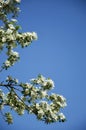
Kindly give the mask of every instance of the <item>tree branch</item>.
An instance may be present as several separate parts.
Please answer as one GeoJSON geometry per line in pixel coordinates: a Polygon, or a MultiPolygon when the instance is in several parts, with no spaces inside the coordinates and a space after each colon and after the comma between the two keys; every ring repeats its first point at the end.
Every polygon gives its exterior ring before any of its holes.
{"type": "Polygon", "coordinates": [[[13,87],[14,86],[18,86],[20,85],[8,84],[2,84],[1,82],[0,86],[3,86],[7,88],[8,89],[9,88],[13,89],[12,88],[20,92],[21,92],[21,90],[17,88],[13,87]]]}

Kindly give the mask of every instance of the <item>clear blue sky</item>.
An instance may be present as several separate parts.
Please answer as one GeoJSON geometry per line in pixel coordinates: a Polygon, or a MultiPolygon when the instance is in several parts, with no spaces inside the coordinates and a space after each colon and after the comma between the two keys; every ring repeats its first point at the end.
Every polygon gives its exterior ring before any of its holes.
{"type": "MultiPolygon", "coordinates": [[[[3,76],[2,78],[9,74],[15,76],[13,77],[17,77],[20,81],[26,81],[26,83],[30,79],[37,76],[40,73],[44,75],[45,77],[49,77],[53,79],[55,83],[55,88],[53,91],[57,93],[62,94],[65,98],[66,96],[68,106],[63,110],[63,111],[67,118],[67,121],[64,123],[56,123],[49,125],[44,124],[44,123],[39,121],[33,116],[25,114],[25,115],[21,117],[17,116],[17,114],[13,113],[14,119],[14,124],[9,126],[0,118],[0,130],[56,130],[86,130],[86,74],[86,1],[84,0],[22,0],[21,5],[21,10],[22,10],[18,19],[19,19],[19,23],[22,27],[24,32],[29,31],[33,31],[37,32],[38,36],[38,41],[34,42],[33,42],[31,46],[22,50],[23,49],[16,49],[20,51],[21,58],[20,62],[10,69],[6,73],[2,72],[3,76]]],[[[1,59],[3,58],[1,55],[1,59]]]]}

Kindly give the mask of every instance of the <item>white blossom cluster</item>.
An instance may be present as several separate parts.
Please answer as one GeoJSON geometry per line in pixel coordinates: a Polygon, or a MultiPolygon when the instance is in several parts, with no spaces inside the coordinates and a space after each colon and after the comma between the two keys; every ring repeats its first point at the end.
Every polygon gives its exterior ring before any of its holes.
{"type": "Polygon", "coordinates": [[[15,18],[16,17],[19,11],[19,9],[18,5],[20,2],[20,0],[1,0],[0,3],[0,19],[3,21],[4,25],[0,27],[0,51],[1,51],[5,48],[7,48],[7,52],[6,53],[8,57],[6,61],[3,64],[2,68],[7,69],[12,66],[15,65],[13,64],[19,60],[19,56],[18,52],[13,51],[13,49],[17,47],[19,45],[21,45],[22,48],[29,46],[30,44],[33,40],[37,40],[37,34],[34,32],[28,32],[24,33],[20,32],[20,28],[22,28],[18,25],[17,24],[17,20],[15,18]],[[8,18],[9,14],[13,14],[12,17],[14,17],[14,18],[10,18],[10,16],[8,20],[8,18]]]}
{"type": "Polygon", "coordinates": [[[17,24],[16,26],[13,20],[16,20],[14,19],[11,20],[12,22],[13,23],[9,22],[8,26],[7,24],[7,29],[1,28],[0,31],[0,49],[4,49],[2,48],[5,43],[6,45],[6,47],[12,49],[16,47],[17,45],[18,42],[22,47],[28,46],[33,40],[37,40],[37,34],[34,32],[30,32],[22,33],[18,32],[17,28],[18,30],[19,28],[19,27],[17,24]]]}
{"type": "Polygon", "coordinates": [[[14,91],[10,91],[12,92],[7,93],[5,100],[5,104],[9,105],[11,108],[12,109],[13,109],[20,115],[24,114],[25,107],[24,103],[21,102],[21,100],[19,100],[14,91]]]}
{"type": "Polygon", "coordinates": [[[13,119],[11,113],[7,112],[6,111],[5,116],[6,120],[5,120],[8,124],[13,123],[13,119]]]}
{"type": "Polygon", "coordinates": [[[51,88],[52,90],[53,84],[54,84],[52,80],[49,80],[44,77],[41,75],[39,75],[36,79],[32,80],[31,79],[31,83],[19,83],[17,79],[13,78],[10,76],[8,76],[6,80],[6,84],[1,84],[0,86],[5,86],[11,90],[6,94],[4,94],[1,90],[0,93],[0,109],[3,109],[5,105],[7,105],[12,109],[14,110],[20,115],[24,114],[25,109],[28,112],[36,115],[37,119],[44,121],[46,123],[50,123],[58,121],[60,121],[64,122],[66,118],[65,117],[60,111],[60,109],[65,107],[67,104],[66,105],[66,100],[63,96],[53,93],[49,94],[48,92],[51,88]],[[22,94],[22,96],[18,96],[16,93],[16,90],[19,90],[22,94]],[[48,80],[48,85],[49,83],[50,87],[46,84],[47,80],[48,80]],[[39,79],[40,77],[40,81],[39,83],[39,79]],[[43,84],[40,83],[44,82],[43,83],[43,84]],[[33,82],[36,81],[35,83],[33,82]],[[16,87],[17,85],[17,89],[16,87]]]}
{"type": "Polygon", "coordinates": [[[20,4],[20,0],[0,0],[0,20],[1,20],[5,23],[6,23],[8,19],[8,15],[11,14],[13,18],[14,17],[17,16],[19,11],[20,11],[19,6],[18,8],[18,4],[20,4]]]}
{"type": "Polygon", "coordinates": [[[0,110],[3,109],[4,104],[3,100],[4,101],[5,94],[4,93],[0,88],[0,110]]]}
{"type": "Polygon", "coordinates": [[[13,49],[17,47],[18,45],[18,44],[22,46],[20,47],[26,47],[30,45],[30,44],[33,40],[37,40],[37,34],[34,32],[30,33],[32,32],[22,33],[20,33],[18,32],[19,26],[18,26],[14,23],[16,23],[16,20],[15,19],[11,19],[11,23],[10,21],[7,25],[7,29],[6,30],[3,26],[0,30],[0,50],[4,50],[3,49],[6,45],[7,51],[7,53],[6,53],[8,57],[8,58],[5,62],[3,68],[7,69],[8,68],[13,65],[14,65],[15,62],[19,60],[19,56],[18,52],[13,51],[13,49]]]}
{"type": "Polygon", "coordinates": [[[30,33],[32,32],[28,32],[26,33],[21,33],[23,34],[20,33],[16,35],[17,42],[18,41],[21,45],[23,47],[27,47],[29,44],[30,46],[30,44],[33,40],[37,40],[37,34],[34,32],[30,33]]]}
{"type": "Polygon", "coordinates": [[[40,75],[35,79],[31,79],[31,82],[35,85],[36,84],[37,85],[41,85],[43,90],[50,90],[54,88],[54,83],[50,78],[46,79],[44,79],[46,78],[41,75],[40,75]]]}
{"type": "MultiPolygon", "coordinates": [[[[45,77],[41,75],[37,75],[39,76],[30,80],[30,83],[26,82],[26,83],[20,82],[15,78],[10,77],[12,76],[7,76],[6,81],[0,82],[0,87],[2,87],[2,89],[0,89],[0,109],[2,116],[4,116],[6,122],[8,122],[8,124],[13,123],[13,121],[12,116],[10,112],[5,112],[3,115],[2,111],[3,111],[5,106],[7,106],[18,113],[18,115],[23,115],[25,111],[36,115],[37,119],[44,121],[46,123],[52,123],[58,121],[64,122],[66,119],[63,113],[60,112],[60,110],[66,106],[66,99],[61,95],[53,93],[50,94],[50,92],[48,92],[54,88],[54,81],[49,78],[45,78],[45,77]],[[3,88],[5,88],[7,91],[6,90],[4,94],[3,88]]],[[[20,58],[19,53],[13,50],[19,45],[23,48],[29,46],[33,40],[37,40],[37,34],[34,32],[28,32],[24,33],[20,32],[20,28],[21,28],[17,23],[16,16],[18,16],[19,8],[18,6],[20,2],[20,0],[0,0],[0,20],[2,20],[3,24],[4,25],[0,27],[0,51],[4,51],[2,50],[5,49],[7,57],[6,61],[3,63],[2,68],[0,71],[1,73],[2,69],[8,70],[7,69],[15,64],[20,58]],[[9,16],[10,13],[10,18],[9,16]]]]}
{"type": "Polygon", "coordinates": [[[4,65],[5,70],[6,69],[13,65],[14,65],[15,62],[19,60],[19,56],[18,52],[12,51],[11,50],[9,57],[5,62],[4,65]]]}

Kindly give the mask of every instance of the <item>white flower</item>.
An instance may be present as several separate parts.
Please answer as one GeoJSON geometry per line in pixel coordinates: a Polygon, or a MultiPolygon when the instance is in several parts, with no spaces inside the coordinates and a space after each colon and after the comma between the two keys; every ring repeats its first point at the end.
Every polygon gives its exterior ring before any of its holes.
{"type": "Polygon", "coordinates": [[[33,99],[37,96],[35,92],[33,91],[31,91],[31,98],[33,99]]]}
{"type": "Polygon", "coordinates": [[[18,33],[17,32],[17,37],[20,38],[22,38],[22,35],[18,33]]]}
{"type": "Polygon", "coordinates": [[[66,100],[62,95],[58,95],[61,99],[62,101],[66,101],[66,100]]]}
{"type": "Polygon", "coordinates": [[[18,79],[15,79],[15,82],[18,83],[19,82],[18,79]]]}
{"type": "Polygon", "coordinates": [[[20,0],[14,0],[18,3],[20,3],[22,1],[20,0]]]}
{"type": "Polygon", "coordinates": [[[67,106],[66,100],[62,95],[58,95],[58,96],[61,100],[60,105],[61,103],[61,107],[63,107],[67,106]]]}
{"type": "Polygon", "coordinates": [[[36,109],[40,109],[39,103],[36,103],[36,109]]]}
{"type": "Polygon", "coordinates": [[[47,91],[41,91],[41,94],[42,98],[46,96],[47,95],[47,91]]]}
{"type": "Polygon", "coordinates": [[[50,109],[50,105],[46,102],[48,101],[41,101],[40,104],[41,108],[45,111],[51,110],[50,109]]]}
{"type": "Polygon", "coordinates": [[[68,103],[64,102],[62,107],[66,107],[68,105],[66,104],[68,103]]]}
{"type": "Polygon", "coordinates": [[[60,113],[59,116],[61,120],[64,120],[65,118],[64,114],[62,113],[60,113]]]}
{"type": "Polygon", "coordinates": [[[39,79],[36,80],[37,84],[41,84],[41,80],[39,79]]]}
{"type": "Polygon", "coordinates": [[[12,22],[16,23],[18,21],[15,19],[11,19],[12,22]]]}
{"type": "Polygon", "coordinates": [[[33,40],[37,40],[38,36],[37,37],[37,33],[33,32],[32,31],[32,36],[33,40]]]}
{"type": "Polygon", "coordinates": [[[43,81],[45,81],[45,77],[43,75],[39,76],[42,78],[39,78],[43,81]]]}
{"type": "Polygon", "coordinates": [[[26,87],[27,88],[31,88],[31,84],[27,83],[25,83],[26,87]]]}
{"type": "Polygon", "coordinates": [[[6,38],[4,37],[2,37],[2,42],[6,42],[6,38]]]}
{"type": "Polygon", "coordinates": [[[58,116],[56,114],[52,113],[51,114],[52,118],[56,121],[58,120],[58,116]]]}
{"type": "Polygon", "coordinates": [[[9,28],[13,30],[15,30],[15,28],[12,24],[8,24],[9,28]]]}
{"type": "Polygon", "coordinates": [[[53,80],[49,79],[47,79],[47,81],[52,87],[53,88],[54,88],[54,84],[53,80]]]}
{"type": "Polygon", "coordinates": [[[42,109],[41,108],[38,112],[38,114],[44,115],[44,113],[42,109]]]}
{"type": "Polygon", "coordinates": [[[17,57],[19,57],[19,53],[15,51],[12,50],[11,53],[11,55],[13,55],[17,57]]]}
{"type": "Polygon", "coordinates": [[[6,34],[11,34],[13,31],[11,29],[7,29],[6,34]]]}
{"type": "Polygon", "coordinates": [[[9,60],[7,60],[6,59],[5,66],[10,67],[11,65],[9,60]]]}
{"type": "Polygon", "coordinates": [[[35,79],[36,78],[32,78],[31,80],[30,78],[30,81],[34,81],[35,79]]]}
{"type": "Polygon", "coordinates": [[[57,94],[53,93],[52,92],[51,96],[53,99],[57,101],[57,94]]]}
{"type": "Polygon", "coordinates": [[[30,90],[26,89],[25,90],[24,94],[27,95],[28,95],[29,91],[30,90]]]}
{"type": "Polygon", "coordinates": [[[39,110],[37,115],[39,119],[42,119],[44,115],[44,111],[41,109],[39,110]]]}
{"type": "Polygon", "coordinates": [[[7,40],[9,41],[13,41],[16,40],[14,35],[11,35],[11,34],[7,36],[7,40]]]}
{"type": "Polygon", "coordinates": [[[27,42],[23,44],[24,47],[29,45],[30,43],[31,42],[27,42]]]}

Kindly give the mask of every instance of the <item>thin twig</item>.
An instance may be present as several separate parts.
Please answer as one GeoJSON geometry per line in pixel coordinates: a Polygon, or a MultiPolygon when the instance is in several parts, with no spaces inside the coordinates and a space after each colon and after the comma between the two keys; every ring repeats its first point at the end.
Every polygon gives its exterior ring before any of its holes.
{"type": "MultiPolygon", "coordinates": [[[[14,87],[13,86],[13,84],[0,84],[0,86],[3,86],[7,88],[9,92],[10,92],[12,88],[15,89],[12,91],[15,93],[15,94],[18,98],[25,106],[28,111],[29,107],[26,103],[25,105],[25,103],[18,95],[15,91],[13,91],[16,90],[20,92],[21,92],[21,90],[14,87]]],[[[19,85],[14,85],[17,86],[19,85]]]]}
{"type": "MultiPolygon", "coordinates": [[[[15,85],[11,84],[13,85],[9,84],[2,84],[1,82],[0,86],[3,86],[7,88],[8,90],[8,86],[10,88],[12,88],[20,92],[21,92],[21,90],[17,88],[16,88],[12,86],[16,86],[16,85],[15,85]]],[[[18,86],[19,86],[18,84],[17,87],[18,86]]]]}
{"type": "Polygon", "coordinates": [[[17,95],[19,94],[16,94],[15,90],[14,92],[15,94],[18,98],[25,106],[28,111],[29,107],[26,103],[25,105],[25,102],[17,95]]]}

